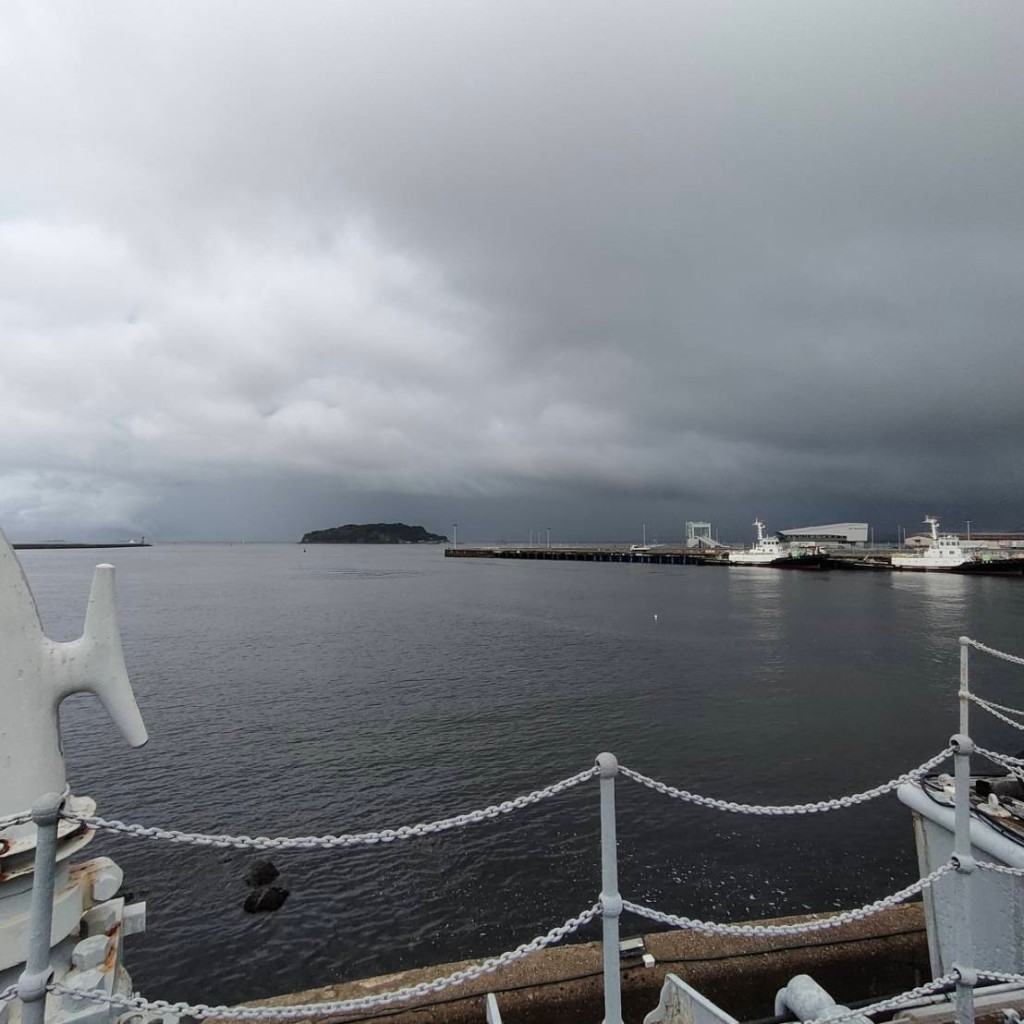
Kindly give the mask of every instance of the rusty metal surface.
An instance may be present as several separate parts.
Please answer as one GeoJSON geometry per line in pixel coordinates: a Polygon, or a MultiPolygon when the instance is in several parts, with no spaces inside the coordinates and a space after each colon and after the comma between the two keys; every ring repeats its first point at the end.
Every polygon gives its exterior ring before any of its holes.
{"type": "MultiPolygon", "coordinates": [[[[7,834],[0,839],[0,885],[32,874],[36,842],[35,825],[29,824],[26,833],[21,825],[7,830],[7,834]],[[17,829],[20,834],[13,834],[17,829]]],[[[66,860],[86,846],[94,836],[95,832],[79,822],[61,819],[58,825],[58,839],[57,858],[58,862],[66,860]]],[[[89,797],[69,796],[66,806],[77,814],[90,815],[95,813],[96,803],[89,797]]]]}

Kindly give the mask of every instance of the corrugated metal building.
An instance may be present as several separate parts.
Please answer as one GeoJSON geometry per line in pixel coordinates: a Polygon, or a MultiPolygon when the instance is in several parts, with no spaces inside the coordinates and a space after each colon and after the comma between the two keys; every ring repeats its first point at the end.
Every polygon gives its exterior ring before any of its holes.
{"type": "Polygon", "coordinates": [[[780,539],[788,541],[814,543],[825,545],[855,545],[864,546],[868,543],[869,524],[848,522],[796,528],[777,531],[780,539]]]}

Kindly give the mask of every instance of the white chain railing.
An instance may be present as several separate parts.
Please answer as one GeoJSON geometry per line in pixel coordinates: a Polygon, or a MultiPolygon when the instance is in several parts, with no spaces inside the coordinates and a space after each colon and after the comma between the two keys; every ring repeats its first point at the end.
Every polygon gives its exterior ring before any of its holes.
{"type": "Polygon", "coordinates": [[[983,702],[986,706],[1014,715],[1024,717],[1024,709],[1020,709],[1004,705],[989,700],[985,700],[972,693],[968,693],[969,699],[975,700],[979,702],[983,702]]]}
{"type": "Polygon", "coordinates": [[[0,1006],[17,998],[18,992],[18,985],[10,985],[0,991],[0,1006]]]}
{"type": "Polygon", "coordinates": [[[332,849],[391,842],[415,838],[493,819],[542,801],[574,787],[594,777],[599,770],[594,767],[544,788],[485,808],[426,823],[368,832],[336,835],[297,837],[251,837],[243,835],[209,834],[124,823],[120,821],[62,811],[62,818],[84,824],[90,828],[107,830],[134,837],[221,848],[269,850],[293,850],[332,849]]]}
{"type": "Polygon", "coordinates": [[[22,824],[32,820],[32,814],[30,810],[26,810],[15,814],[0,817],[0,832],[9,827],[22,824]]]}
{"type": "Polygon", "coordinates": [[[1024,784],[1024,759],[1019,758],[975,746],[974,751],[1007,771],[1024,784]]]}
{"type": "MultiPolygon", "coordinates": [[[[536,803],[565,791],[593,778],[598,772],[598,768],[591,768],[542,789],[484,808],[432,822],[368,832],[321,836],[275,837],[201,833],[134,824],[64,811],[62,817],[94,829],[101,829],[135,837],[211,847],[268,850],[294,850],[331,849],[391,842],[414,838],[492,819],[536,803]]],[[[856,806],[891,792],[903,784],[919,780],[951,755],[953,748],[947,748],[917,768],[866,791],[827,800],[795,805],[753,805],[711,798],[673,787],[624,766],[619,766],[619,772],[629,779],[664,795],[721,811],[769,816],[797,815],[829,811],[856,806]]]]}
{"type": "Polygon", "coordinates": [[[1024,974],[1007,972],[1000,972],[978,968],[976,972],[979,978],[984,978],[1003,983],[1010,984],[1024,984],[1024,974]]]}
{"type": "Polygon", "coordinates": [[[1024,877],[1024,868],[1014,867],[995,864],[990,862],[976,861],[975,864],[978,869],[985,871],[1019,877],[1024,877]]]}
{"type": "Polygon", "coordinates": [[[729,924],[704,921],[665,913],[624,900],[623,907],[641,916],[676,928],[723,936],[767,937],[800,935],[833,928],[864,919],[896,905],[917,894],[954,868],[953,862],[947,862],[929,874],[895,893],[867,905],[825,917],[795,924],[778,925],[729,924]]]}
{"type": "Polygon", "coordinates": [[[801,1024],[836,1024],[862,1016],[867,1016],[901,1008],[906,1005],[949,989],[955,984],[956,976],[951,974],[942,976],[930,982],[901,994],[859,1009],[851,1009],[839,1013],[827,1012],[821,1016],[810,1021],[805,1021],[801,1024]]]}
{"type": "Polygon", "coordinates": [[[968,700],[985,710],[994,717],[1019,730],[1024,731],[1024,723],[1014,720],[1003,713],[1004,711],[1024,715],[1024,711],[995,704],[984,699],[973,693],[968,693],[968,700]]]}
{"type": "Polygon", "coordinates": [[[1010,654],[988,646],[978,641],[968,637],[963,637],[964,641],[970,646],[980,651],[1002,660],[1019,665],[1024,666],[1024,658],[1010,654]]]}
{"type": "Polygon", "coordinates": [[[620,773],[633,781],[662,794],[673,798],[722,811],[754,815],[774,816],[797,815],[832,811],[862,804],[894,790],[905,783],[917,781],[952,755],[952,747],[946,749],[918,767],[896,778],[865,791],[841,797],[810,803],[791,805],[753,805],[711,798],[673,787],[624,766],[619,767],[620,773]]]}
{"type": "Polygon", "coordinates": [[[389,992],[329,1002],[269,1007],[254,1007],[176,1003],[160,1000],[149,1001],[139,996],[111,994],[94,989],[81,990],[59,983],[52,983],[47,989],[53,993],[81,1000],[118,1007],[126,1011],[147,1012],[193,1017],[199,1019],[213,1017],[237,1020],[286,1019],[317,1017],[368,1010],[378,1006],[410,1000],[435,994],[501,968],[560,941],[599,915],[601,911],[601,904],[596,904],[575,917],[514,949],[443,977],[389,992]]]}
{"type": "MultiPolygon", "coordinates": [[[[172,1014],[197,1018],[217,1017],[242,1020],[291,1019],[356,1012],[433,995],[497,969],[563,939],[600,914],[604,919],[606,948],[612,919],[615,939],[610,948],[617,954],[617,910],[615,905],[661,924],[710,934],[755,937],[795,936],[826,930],[862,920],[906,901],[954,868],[948,862],[905,888],[865,906],[795,924],[765,925],[716,923],[667,914],[632,902],[619,900],[613,866],[611,888],[604,886],[604,901],[530,942],[448,976],[390,992],[325,1003],[260,1008],[151,1001],[130,994],[112,996],[100,990],[81,990],[57,982],[48,991],[77,1001],[111,1005],[125,1011],[172,1014]]],[[[60,817],[90,827],[142,838],[213,847],[264,850],[333,849],[386,843],[415,838],[497,818],[549,798],[600,775],[602,790],[602,874],[609,856],[614,863],[614,838],[610,850],[604,850],[605,812],[608,808],[614,821],[614,778],[619,774],[664,795],[717,810],[767,816],[800,815],[853,807],[889,793],[904,784],[918,781],[955,753],[952,745],[918,767],[869,790],[827,800],[791,805],[760,805],[721,800],[678,789],[620,765],[608,754],[601,754],[597,765],[546,787],[497,804],[431,822],[367,832],[319,836],[276,837],[200,833],[132,824],[61,810],[60,817]]],[[[978,749],[978,752],[1015,771],[1024,761],[978,749]]],[[[7,825],[33,819],[28,813],[1,819],[7,825]]],[[[12,987],[0,993],[4,1000],[14,998],[18,989],[12,987]]],[[[896,999],[914,998],[925,990],[919,989],[896,999]]],[[[606,987],[606,1008],[611,989],[606,987]]]]}
{"type": "Polygon", "coordinates": [[[992,761],[1005,767],[1009,766],[1024,767],[1024,759],[994,751],[975,745],[974,752],[992,761]]]}

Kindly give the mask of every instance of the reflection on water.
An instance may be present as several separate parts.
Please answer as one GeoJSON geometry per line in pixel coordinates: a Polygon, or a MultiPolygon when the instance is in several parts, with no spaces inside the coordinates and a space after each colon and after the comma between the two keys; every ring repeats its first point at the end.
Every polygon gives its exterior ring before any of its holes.
{"type": "Polygon", "coordinates": [[[759,566],[730,566],[727,570],[730,595],[742,609],[746,628],[757,641],[770,645],[780,639],[783,630],[784,614],[782,599],[783,589],[786,583],[787,572],[759,566]]]}
{"type": "Polygon", "coordinates": [[[917,626],[922,635],[934,641],[929,645],[934,652],[948,653],[949,638],[961,636],[967,628],[967,605],[969,596],[975,591],[976,581],[964,575],[949,573],[919,573],[897,572],[890,575],[893,588],[905,602],[911,603],[917,626]]]}

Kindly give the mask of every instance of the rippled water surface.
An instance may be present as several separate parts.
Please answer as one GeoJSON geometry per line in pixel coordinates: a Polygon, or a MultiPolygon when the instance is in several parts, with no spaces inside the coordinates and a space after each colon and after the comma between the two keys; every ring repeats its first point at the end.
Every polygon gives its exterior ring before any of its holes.
{"type": "MultiPolygon", "coordinates": [[[[1024,590],[1019,581],[960,577],[447,559],[437,547],[191,545],[109,552],[118,569],[118,597],[127,662],[152,741],[129,750],[92,697],[73,697],[63,709],[65,745],[74,790],[94,796],[104,816],[187,829],[256,835],[317,834],[398,826],[483,806],[574,774],[606,748],[640,771],[701,793],[742,801],[793,802],[834,796],[880,783],[940,751],[956,727],[957,636],[965,632],[1003,649],[1023,649],[1024,590]]],[[[148,932],[129,941],[128,962],[137,986],[152,998],[235,1001],[510,948],[579,912],[599,893],[597,785],[592,782],[548,802],[464,830],[388,846],[275,856],[290,897],[277,914],[243,914],[248,854],[100,836],[91,849],[114,856],[126,871],[126,890],[148,901],[148,932]]],[[[892,891],[917,876],[909,815],[893,797],[834,814],[780,820],[723,815],[675,802],[626,781],[619,783],[620,886],[625,897],[688,916],[737,919],[854,905],[892,891]]],[[[96,552],[21,552],[49,634],[61,640],[79,635],[96,552]]],[[[1023,681],[1011,667],[976,657],[974,680],[994,700],[1020,704],[1023,681]]],[[[1007,727],[985,720],[976,729],[979,741],[1015,751],[1021,745],[1007,727]]],[[[624,933],[648,930],[642,922],[625,922],[624,933]]]]}

